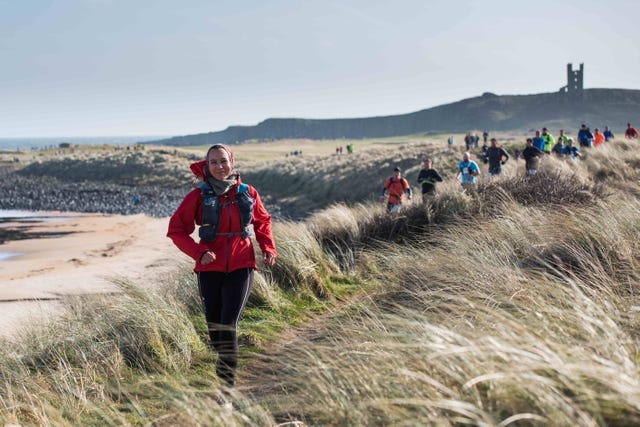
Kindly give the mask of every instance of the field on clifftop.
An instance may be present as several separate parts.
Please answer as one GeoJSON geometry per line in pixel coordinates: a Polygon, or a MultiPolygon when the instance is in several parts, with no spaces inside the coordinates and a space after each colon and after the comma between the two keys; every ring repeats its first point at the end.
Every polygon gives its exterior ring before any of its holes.
{"type": "MultiPolygon", "coordinates": [[[[157,290],[142,289],[134,283],[120,282],[118,295],[70,298],[68,312],[52,323],[29,328],[17,339],[0,342],[0,420],[6,424],[39,425],[486,425],[628,426],[640,424],[640,153],[636,141],[617,141],[596,149],[587,149],[579,162],[547,157],[535,177],[523,177],[524,161],[509,160],[502,178],[482,178],[475,194],[464,194],[452,177],[463,150],[460,141],[448,147],[445,136],[429,135],[356,143],[356,153],[336,155],[337,142],[322,146],[275,142],[235,148],[243,180],[256,186],[277,219],[273,227],[280,258],[274,267],[261,269],[241,323],[242,357],[237,388],[229,390],[216,380],[197,291],[189,266],[163,278],[157,290]],[[384,180],[398,164],[414,186],[423,157],[430,156],[445,179],[435,199],[424,205],[419,196],[398,215],[389,215],[377,200],[384,180]],[[233,401],[234,411],[229,415],[215,401],[223,393],[233,401]],[[302,149],[303,155],[291,156],[288,150],[302,149]]],[[[183,168],[204,150],[163,148],[167,160],[157,162],[154,176],[163,176],[176,165],[173,186],[188,191],[190,181],[183,168]]],[[[524,145],[520,135],[496,135],[510,153],[524,145]]],[[[24,169],[35,174],[37,162],[24,159],[9,174],[24,169]]],[[[77,165],[93,165],[96,158],[90,156],[77,165]]],[[[50,168],[60,158],[39,160],[50,168]]]]}

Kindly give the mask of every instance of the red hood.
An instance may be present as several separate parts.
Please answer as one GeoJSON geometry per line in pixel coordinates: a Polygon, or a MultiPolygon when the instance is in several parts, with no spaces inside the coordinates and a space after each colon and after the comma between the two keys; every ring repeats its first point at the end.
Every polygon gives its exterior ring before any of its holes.
{"type": "Polygon", "coordinates": [[[191,171],[198,177],[202,179],[204,179],[205,175],[204,174],[204,168],[206,164],[206,159],[204,159],[197,162],[191,164],[190,167],[191,171]]]}

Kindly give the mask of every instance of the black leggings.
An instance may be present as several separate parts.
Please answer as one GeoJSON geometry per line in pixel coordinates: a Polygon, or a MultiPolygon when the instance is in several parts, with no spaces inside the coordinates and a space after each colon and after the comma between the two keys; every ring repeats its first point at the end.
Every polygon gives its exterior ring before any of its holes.
{"type": "Polygon", "coordinates": [[[218,354],[218,360],[216,368],[217,375],[229,385],[234,386],[235,372],[238,362],[238,350],[237,325],[253,285],[254,269],[250,268],[244,268],[227,273],[219,272],[198,272],[198,287],[202,301],[210,339],[213,347],[218,354]]]}

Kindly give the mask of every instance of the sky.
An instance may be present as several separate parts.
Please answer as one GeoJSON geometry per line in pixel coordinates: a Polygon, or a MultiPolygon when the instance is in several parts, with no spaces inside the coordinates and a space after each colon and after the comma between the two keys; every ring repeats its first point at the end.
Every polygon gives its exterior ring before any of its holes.
{"type": "Polygon", "coordinates": [[[547,0],[526,1],[463,0],[182,0],[0,0],[0,138],[72,136],[175,136],[222,130],[231,125],[254,125],[268,118],[344,118],[382,116],[408,113],[489,93],[512,95],[554,92],[566,84],[566,63],[585,64],[584,88],[613,88],[640,89],[640,2],[633,0],[583,1],[547,0]]]}

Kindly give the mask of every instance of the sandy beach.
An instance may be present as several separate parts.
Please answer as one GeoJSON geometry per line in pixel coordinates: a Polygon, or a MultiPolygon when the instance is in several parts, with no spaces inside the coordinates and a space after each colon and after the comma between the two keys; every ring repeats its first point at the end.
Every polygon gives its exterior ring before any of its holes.
{"type": "MultiPolygon", "coordinates": [[[[169,218],[153,218],[143,214],[122,216],[118,215],[65,213],[46,212],[48,220],[29,225],[30,230],[43,233],[54,233],[55,237],[10,241],[0,246],[0,251],[4,256],[11,254],[9,259],[0,259],[0,334],[7,336],[19,330],[20,326],[31,321],[43,321],[60,309],[60,300],[66,295],[88,294],[117,291],[112,282],[113,278],[124,278],[142,286],[152,286],[167,273],[175,270],[178,265],[189,261],[188,257],[180,252],[165,235],[169,218]]],[[[5,228],[17,224],[4,223],[5,228]]]]}

